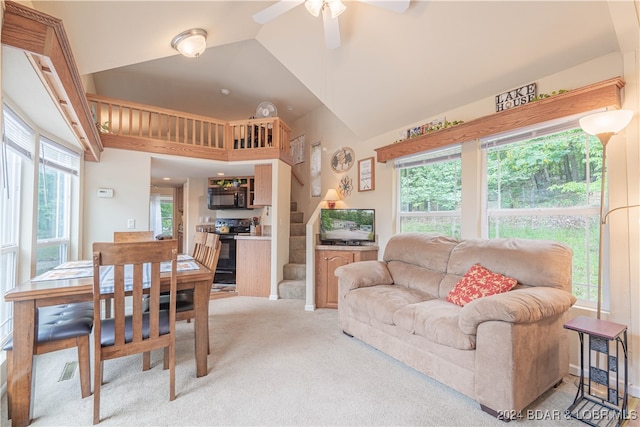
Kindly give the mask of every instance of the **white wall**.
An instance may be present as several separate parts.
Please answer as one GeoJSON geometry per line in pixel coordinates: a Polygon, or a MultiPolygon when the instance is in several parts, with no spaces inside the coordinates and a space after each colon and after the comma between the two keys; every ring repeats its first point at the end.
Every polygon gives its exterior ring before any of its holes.
{"type": "Polygon", "coordinates": [[[151,158],[149,154],[140,152],[107,148],[102,153],[100,163],[85,162],[83,220],[83,247],[80,259],[87,259],[91,258],[93,242],[113,241],[113,231],[127,231],[127,221],[131,219],[135,220],[135,227],[132,231],[144,231],[149,229],[150,175],[151,158]],[[98,188],[110,188],[114,190],[113,198],[101,198],[97,197],[98,188]]]}
{"type": "MultiPolygon", "coordinates": [[[[570,90],[622,75],[626,82],[623,107],[637,111],[634,120],[628,128],[612,139],[608,146],[610,207],[640,204],[640,168],[638,111],[640,111],[638,49],[636,44],[634,50],[624,54],[614,53],[550,76],[542,76],[536,81],[539,93],[549,93],[562,89],[570,90]]],[[[640,395],[640,336],[640,321],[638,317],[638,307],[640,303],[640,254],[639,207],[617,212],[609,218],[609,227],[612,244],[609,251],[610,259],[609,276],[604,278],[611,288],[611,313],[603,313],[603,318],[629,325],[630,372],[631,390],[634,395],[640,395]]],[[[345,173],[355,181],[357,177],[357,160],[375,155],[375,148],[385,146],[396,140],[400,131],[421,123],[409,123],[404,127],[367,140],[358,139],[324,107],[292,124],[292,135],[305,134],[307,152],[315,141],[322,141],[322,195],[328,188],[337,186],[342,174],[333,173],[329,165],[330,156],[340,147],[347,146],[354,150],[356,157],[355,167],[345,173]]],[[[391,161],[386,164],[376,162],[376,190],[358,194],[357,189],[340,203],[349,207],[372,208],[376,209],[376,229],[381,247],[380,257],[389,238],[398,232],[396,217],[396,174],[391,161]]],[[[468,121],[494,113],[494,98],[490,97],[450,111],[444,111],[436,117],[445,116],[449,121],[458,120],[468,121]]],[[[304,164],[294,166],[305,182],[305,187],[301,188],[292,183],[292,192],[300,210],[305,212],[306,219],[320,202],[322,198],[309,198],[309,153],[304,164]]],[[[469,223],[462,223],[465,238],[479,236],[480,228],[474,216],[469,223]]],[[[572,369],[577,372],[579,348],[577,334],[571,334],[572,369]]],[[[572,318],[579,315],[595,316],[592,310],[575,307],[571,311],[572,318]]],[[[473,149],[474,142],[465,145],[462,150],[473,149]]],[[[434,117],[424,117],[426,122],[434,117]]],[[[531,83],[523,80],[522,84],[531,83]]]]}

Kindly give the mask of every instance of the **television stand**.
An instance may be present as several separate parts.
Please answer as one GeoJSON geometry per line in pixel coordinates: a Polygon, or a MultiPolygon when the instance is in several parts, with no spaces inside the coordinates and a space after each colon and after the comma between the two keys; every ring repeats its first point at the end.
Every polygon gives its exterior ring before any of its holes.
{"type": "Polygon", "coordinates": [[[324,246],[324,243],[315,249],[315,303],[317,308],[338,308],[338,280],[334,274],[335,269],[341,266],[361,261],[373,260],[377,260],[378,256],[378,245],[369,245],[349,246],[340,241],[338,244],[324,246]]]}

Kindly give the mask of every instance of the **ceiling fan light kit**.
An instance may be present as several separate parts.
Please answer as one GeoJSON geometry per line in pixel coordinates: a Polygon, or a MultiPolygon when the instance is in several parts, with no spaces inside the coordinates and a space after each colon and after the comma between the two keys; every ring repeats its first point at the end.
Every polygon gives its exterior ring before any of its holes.
{"type": "Polygon", "coordinates": [[[201,55],[207,47],[206,42],[207,32],[203,29],[199,28],[195,28],[183,32],[174,37],[171,42],[171,47],[175,49],[184,56],[189,57],[197,57],[201,55]]]}
{"type": "Polygon", "coordinates": [[[344,12],[346,10],[346,6],[342,2],[341,0],[305,0],[305,6],[309,13],[315,17],[319,16],[321,11],[325,8],[329,8],[331,14],[331,18],[334,19],[344,12]]]}
{"type": "MultiPolygon", "coordinates": [[[[326,47],[330,50],[341,46],[339,26],[337,18],[341,14],[347,9],[341,0],[281,0],[253,15],[254,21],[260,24],[264,24],[277,17],[285,13],[303,3],[308,12],[315,17],[319,17],[322,12],[326,47]]],[[[409,6],[411,0],[395,0],[387,1],[365,0],[358,1],[398,13],[403,13],[409,6]]]]}

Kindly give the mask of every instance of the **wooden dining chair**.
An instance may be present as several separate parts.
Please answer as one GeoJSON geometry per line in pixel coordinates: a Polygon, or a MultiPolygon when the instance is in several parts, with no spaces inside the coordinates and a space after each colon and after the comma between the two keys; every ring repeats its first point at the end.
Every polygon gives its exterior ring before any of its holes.
{"type": "Polygon", "coordinates": [[[94,400],[93,423],[97,424],[100,420],[100,390],[102,384],[104,361],[117,358],[164,348],[164,367],[169,369],[170,400],[175,400],[175,303],[177,280],[177,240],[164,240],[149,242],[112,243],[93,243],[93,270],[94,342],[95,351],[94,360],[94,400]],[[168,310],[160,310],[161,272],[161,264],[165,261],[170,261],[171,266],[168,310]],[[101,299],[106,292],[114,300],[114,313],[112,318],[105,318],[100,309],[101,299]],[[125,315],[125,298],[131,295],[132,315],[125,315]],[[149,306],[148,311],[143,310],[143,294],[148,294],[149,306]]]}
{"type": "MultiPolygon", "coordinates": [[[[192,254],[195,260],[202,264],[211,271],[215,272],[221,249],[221,243],[216,233],[196,233],[196,240],[198,244],[194,246],[194,250],[192,254]]],[[[190,290],[183,290],[178,292],[176,300],[176,320],[181,321],[185,320],[188,322],[195,318],[195,301],[194,292],[191,288],[190,290]]],[[[149,369],[150,365],[150,361],[149,356],[145,353],[143,361],[143,369],[149,369]]],[[[207,341],[207,349],[209,355],[210,349],[209,341],[207,341]]]]}
{"type": "MultiPolygon", "coordinates": [[[[77,352],[81,392],[82,399],[91,395],[90,360],[90,336],[94,321],[93,305],[90,301],[81,303],[65,304],[38,308],[38,330],[34,350],[34,356],[60,350],[77,347],[77,352]]],[[[6,357],[7,363],[7,397],[8,419],[11,419],[11,402],[13,398],[11,387],[13,374],[13,339],[12,338],[2,347],[7,353],[6,357]]]]}
{"type": "Polygon", "coordinates": [[[211,233],[203,232],[196,232],[194,239],[194,247],[192,252],[192,256],[197,260],[198,260],[204,256],[207,235],[211,233]]]}
{"type": "MultiPolygon", "coordinates": [[[[221,243],[217,234],[213,233],[202,233],[205,235],[200,237],[200,239],[204,238],[203,244],[200,247],[194,246],[193,256],[195,260],[201,263],[208,269],[215,272],[221,248],[221,243]]],[[[189,320],[195,317],[194,302],[194,294],[192,289],[178,292],[178,303],[176,318],[178,321],[183,320],[189,320]]]]}
{"type": "Polygon", "coordinates": [[[153,231],[125,231],[119,232],[117,231],[113,233],[113,241],[117,243],[128,242],[152,241],[156,240],[153,235],[153,231]]]}

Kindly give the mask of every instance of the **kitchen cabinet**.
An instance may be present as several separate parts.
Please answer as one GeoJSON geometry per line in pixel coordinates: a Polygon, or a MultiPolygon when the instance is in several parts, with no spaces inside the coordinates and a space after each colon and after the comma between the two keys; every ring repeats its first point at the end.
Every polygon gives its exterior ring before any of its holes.
{"type": "Polygon", "coordinates": [[[268,164],[264,165],[254,165],[254,196],[252,204],[255,206],[268,206],[272,205],[272,165],[268,164]]]}
{"type": "Polygon", "coordinates": [[[271,290],[271,238],[262,236],[245,236],[239,235],[235,237],[236,241],[236,291],[239,296],[246,296],[269,297],[271,290]]]}
{"type": "Polygon", "coordinates": [[[334,273],[337,268],[354,262],[370,260],[377,260],[378,256],[378,246],[336,246],[320,245],[316,247],[315,261],[316,265],[315,271],[316,275],[315,287],[316,289],[315,302],[317,308],[338,308],[338,280],[335,276],[334,273]]]}

